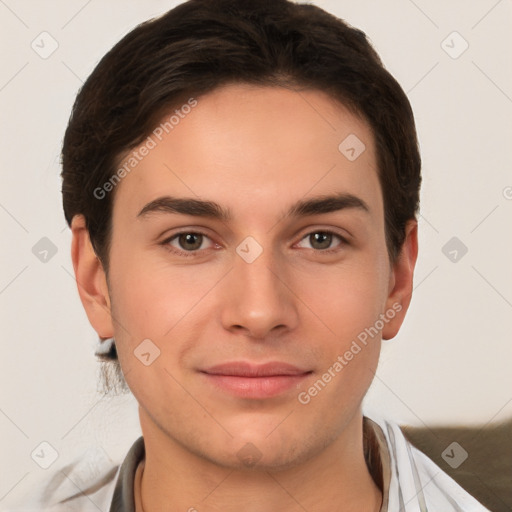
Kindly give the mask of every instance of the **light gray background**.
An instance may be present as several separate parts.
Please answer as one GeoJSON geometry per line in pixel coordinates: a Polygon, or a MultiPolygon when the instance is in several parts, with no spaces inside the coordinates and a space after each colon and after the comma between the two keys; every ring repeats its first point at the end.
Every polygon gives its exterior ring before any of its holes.
{"type": "MultiPolygon", "coordinates": [[[[488,424],[512,417],[511,360],[512,262],[512,74],[510,64],[512,0],[449,1],[440,0],[326,1],[314,2],[367,32],[386,65],[406,90],[415,112],[422,151],[424,180],[420,221],[420,255],[416,273],[416,288],[408,317],[398,337],[385,344],[378,373],[367,399],[367,406],[406,424],[423,425],[466,423],[488,424]],[[441,250],[455,236],[469,249],[453,263],[441,250]],[[470,45],[467,50],[455,59],[465,44],[455,31],[470,45]]],[[[139,433],[136,405],[132,397],[104,398],[97,392],[98,366],[93,355],[96,339],[79,302],[70,259],[70,236],[61,209],[59,151],[72,104],[79,87],[106,51],[137,24],[178,4],[171,1],[84,0],[48,1],[0,0],[2,67],[0,71],[1,147],[0,223],[2,230],[0,297],[2,336],[0,416],[2,466],[0,470],[0,511],[12,496],[45,473],[30,456],[43,440],[53,445],[58,455],[51,471],[77,457],[87,448],[95,447],[114,460],[119,460],[139,433]],[[56,246],[57,254],[42,263],[31,250],[45,236],[56,246]],[[44,60],[31,46],[41,52],[51,49],[52,40],[41,32],[47,31],[58,44],[56,51],[44,60]]]]}

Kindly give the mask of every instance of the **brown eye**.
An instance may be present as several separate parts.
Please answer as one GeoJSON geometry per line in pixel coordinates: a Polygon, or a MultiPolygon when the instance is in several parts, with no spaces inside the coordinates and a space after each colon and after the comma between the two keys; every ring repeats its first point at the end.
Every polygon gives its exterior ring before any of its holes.
{"type": "Polygon", "coordinates": [[[201,247],[203,240],[203,235],[198,233],[183,233],[178,236],[178,241],[180,248],[187,251],[191,251],[199,249],[201,247]]]}
{"type": "Polygon", "coordinates": [[[320,250],[329,248],[332,242],[332,238],[333,238],[332,234],[324,232],[317,232],[309,235],[309,241],[311,245],[314,249],[318,249],[320,250]]]}
{"type": "Polygon", "coordinates": [[[311,232],[303,237],[298,246],[302,248],[311,249],[319,252],[324,251],[328,252],[340,250],[343,246],[348,245],[346,239],[336,233],[328,231],[319,231],[321,230],[311,232]]]}
{"type": "Polygon", "coordinates": [[[194,231],[184,231],[176,233],[160,243],[172,253],[181,257],[201,257],[209,254],[211,250],[220,248],[206,233],[194,231]]]}

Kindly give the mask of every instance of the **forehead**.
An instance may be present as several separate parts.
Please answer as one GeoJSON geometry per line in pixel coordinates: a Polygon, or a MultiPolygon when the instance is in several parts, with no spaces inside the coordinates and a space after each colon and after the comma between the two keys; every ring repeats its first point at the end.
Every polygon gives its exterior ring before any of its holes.
{"type": "Polygon", "coordinates": [[[367,123],[329,96],[319,91],[294,91],[278,87],[259,87],[247,85],[229,85],[174,107],[137,150],[137,159],[129,152],[118,166],[128,170],[117,186],[114,212],[121,210],[136,215],[148,202],[164,195],[194,197],[214,200],[234,212],[271,214],[273,209],[293,202],[302,197],[343,192],[360,196],[377,210],[383,208],[377,172],[373,136],[367,123]]]}

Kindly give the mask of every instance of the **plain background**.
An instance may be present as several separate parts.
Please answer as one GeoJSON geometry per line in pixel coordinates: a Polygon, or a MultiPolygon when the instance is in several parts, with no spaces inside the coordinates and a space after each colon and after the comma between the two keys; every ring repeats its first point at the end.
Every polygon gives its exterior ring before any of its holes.
{"type": "MultiPolygon", "coordinates": [[[[401,332],[394,340],[385,342],[379,370],[367,398],[367,406],[404,424],[427,426],[442,424],[490,424],[512,417],[511,340],[512,286],[512,74],[510,63],[512,4],[510,0],[447,1],[442,0],[344,1],[313,2],[367,32],[385,64],[406,91],[415,112],[423,160],[423,182],[420,227],[420,255],[416,273],[416,287],[410,311],[401,332]]],[[[70,235],[61,209],[59,152],[72,104],[79,88],[106,51],[137,24],[178,4],[172,1],[98,0],[46,1],[0,0],[3,66],[0,71],[1,155],[0,223],[2,231],[0,278],[0,304],[2,332],[0,419],[2,466],[0,470],[0,509],[21,487],[78,457],[87,449],[99,450],[114,461],[119,461],[140,432],[136,404],[131,395],[104,398],[98,391],[98,364],[93,355],[97,337],[88,323],[79,300],[70,259],[70,235]],[[51,469],[41,469],[30,456],[43,440],[51,444],[59,455],[51,469]],[[42,263],[32,250],[46,236],[57,252],[42,263]],[[45,60],[38,54],[51,48],[53,38],[59,47],[45,60]]]]}

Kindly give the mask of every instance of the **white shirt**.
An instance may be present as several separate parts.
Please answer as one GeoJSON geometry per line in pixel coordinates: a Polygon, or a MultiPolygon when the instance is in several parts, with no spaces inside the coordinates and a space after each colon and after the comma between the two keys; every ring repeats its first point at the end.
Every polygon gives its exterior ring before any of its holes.
{"type": "MultiPolygon", "coordinates": [[[[50,479],[46,478],[38,488],[25,491],[29,497],[22,504],[9,506],[4,509],[0,501],[0,511],[5,512],[135,512],[133,490],[135,472],[138,464],[144,457],[144,440],[141,436],[132,446],[121,465],[113,465],[104,455],[103,450],[88,450],[83,457],[51,475],[50,479]]],[[[431,460],[407,441],[397,424],[373,417],[370,422],[378,441],[384,482],[382,512],[490,512],[469,494],[431,460]]]]}

